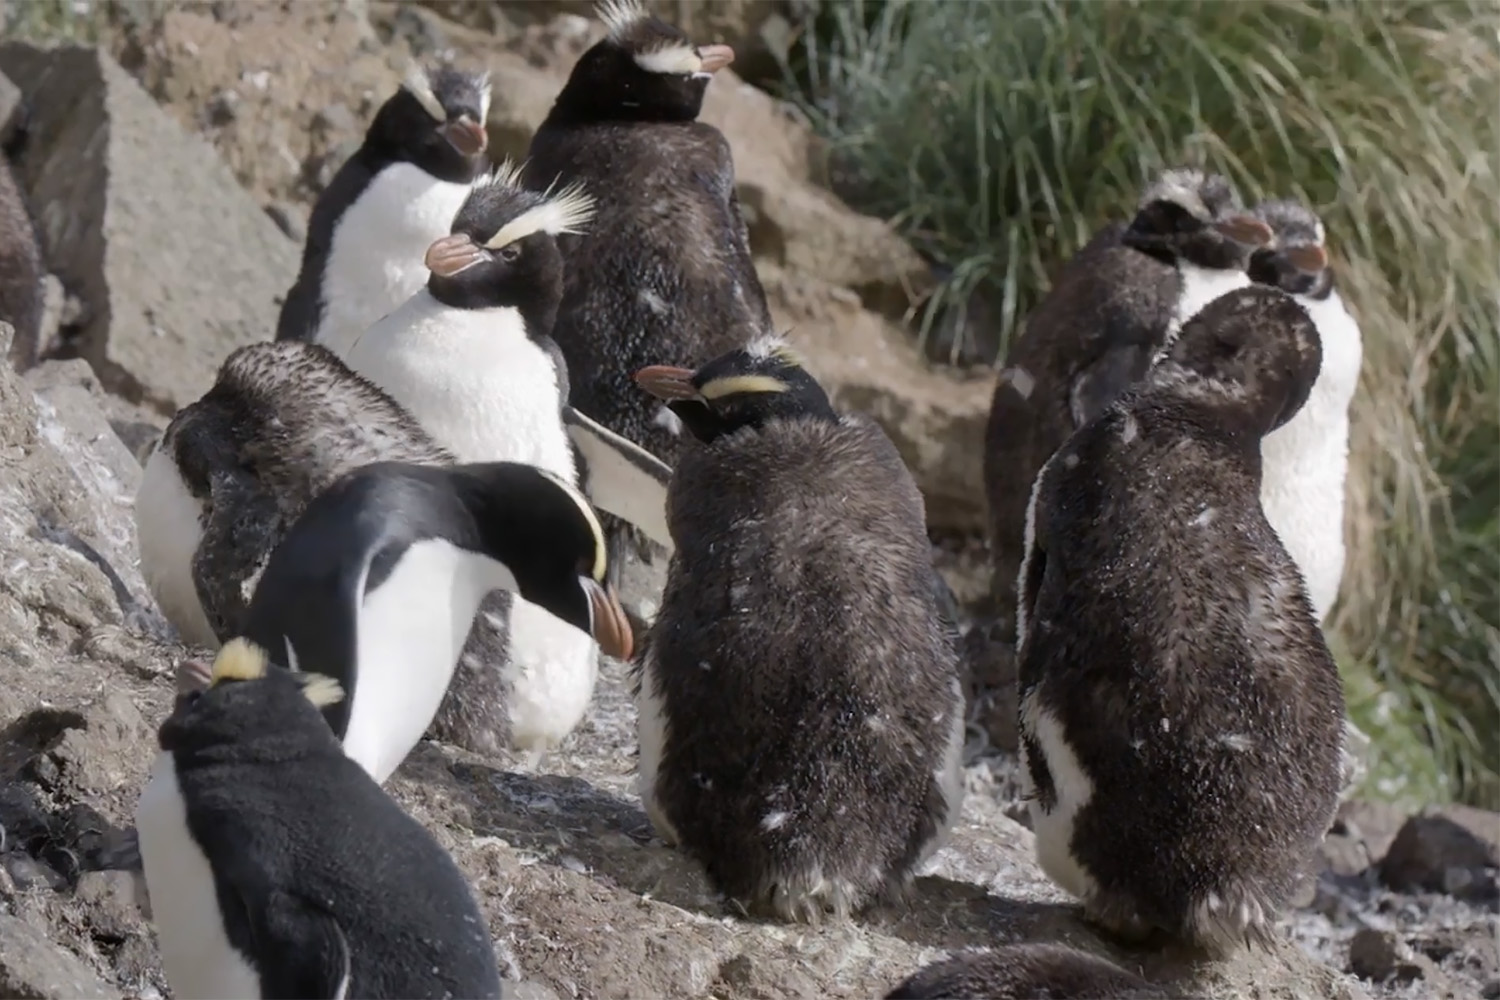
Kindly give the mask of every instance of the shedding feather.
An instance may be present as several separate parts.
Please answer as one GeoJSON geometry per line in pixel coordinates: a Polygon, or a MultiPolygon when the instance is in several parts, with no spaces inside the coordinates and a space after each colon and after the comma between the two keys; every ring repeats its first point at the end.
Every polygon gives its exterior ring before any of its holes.
{"type": "Polygon", "coordinates": [[[606,27],[611,38],[618,41],[637,23],[648,16],[643,4],[638,0],[604,0],[596,6],[596,15],[606,27]]]}
{"type": "Polygon", "coordinates": [[[433,90],[427,71],[421,65],[413,65],[404,79],[401,86],[414,96],[428,114],[438,122],[446,121],[446,112],[433,90]]]}
{"type": "Polygon", "coordinates": [[[807,371],[805,360],[785,339],[783,335],[775,334],[768,334],[756,338],[748,343],[745,348],[747,354],[759,358],[775,358],[786,364],[807,371]]]}
{"type": "Polygon", "coordinates": [[[210,679],[210,687],[227,680],[241,681],[258,679],[265,676],[269,659],[265,650],[243,638],[237,637],[226,643],[219,652],[214,662],[210,679]]]}
{"type": "Polygon", "coordinates": [[[337,703],[344,698],[344,691],[337,679],[321,674],[306,673],[296,675],[305,696],[314,706],[320,708],[337,703]]]}
{"type": "Polygon", "coordinates": [[[1196,217],[1207,218],[1211,215],[1203,200],[1201,192],[1205,179],[1201,171],[1190,169],[1166,170],[1156,182],[1146,189],[1138,207],[1143,208],[1154,202],[1165,201],[1173,202],[1196,217]]]}
{"type": "Polygon", "coordinates": [[[593,218],[595,199],[576,181],[554,195],[548,192],[544,201],[528,209],[504,225],[484,245],[489,249],[499,249],[526,237],[541,232],[553,235],[582,233],[583,226],[593,218]]]}

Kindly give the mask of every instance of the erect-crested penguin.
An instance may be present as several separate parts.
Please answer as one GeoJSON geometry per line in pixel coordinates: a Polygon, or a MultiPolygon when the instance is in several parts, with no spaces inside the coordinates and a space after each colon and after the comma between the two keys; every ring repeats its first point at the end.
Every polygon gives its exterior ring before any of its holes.
{"type": "Polygon", "coordinates": [[[1345,481],[1348,466],[1349,410],[1358,382],[1362,358],[1361,330],[1336,289],[1326,250],[1324,226],[1316,214],[1297,201],[1275,200],[1260,203],[1254,211],[1274,232],[1274,244],[1253,254],[1248,268],[1252,280],[1277,287],[1290,294],[1305,309],[1318,329],[1322,359],[1319,374],[1306,403],[1290,421],[1267,436],[1261,446],[1264,472],[1260,498],[1267,517],[1302,572],[1317,617],[1321,623],[1337,597],[1345,560],[1344,527],[1345,481]]]}
{"type": "Polygon", "coordinates": [[[1245,270],[1251,251],[1271,240],[1270,228],[1241,209],[1229,183],[1219,175],[1178,169],[1164,171],[1144,190],[1134,219],[1128,224],[1105,227],[1059,271],[1049,292],[1028,316],[1023,333],[1010,352],[994,391],[983,458],[993,566],[992,594],[1003,638],[1009,639],[1014,626],[1015,582],[1023,552],[1023,520],[1035,475],[1049,456],[1075,431],[1145,373],[1155,353],[1174,336],[1181,323],[1222,292],[1249,284],[1245,270]]]}
{"type": "Polygon", "coordinates": [[[158,731],[159,754],[135,811],[141,856],[166,977],[175,996],[198,998],[499,998],[501,985],[487,924],[461,871],[436,840],[345,755],[317,711],[343,696],[336,680],[313,673],[293,673],[268,664],[264,651],[236,639],[219,652],[206,690],[187,693],[158,731]]]}
{"type": "MultiPolygon", "coordinates": [[[[681,29],[649,14],[637,0],[609,0],[597,8],[608,34],[579,58],[552,108],[532,139],[523,173],[531,186],[584,182],[598,204],[587,236],[558,239],[566,263],[565,290],[553,335],[572,373],[571,403],[579,410],[672,465],[679,451],[679,425],[671,410],[634,389],[630,373],[665,356],[694,366],[745,343],[772,323],[768,306],[751,258],[747,228],[739,208],[730,146],[719,129],[697,120],[712,75],[733,61],[734,51],[727,45],[695,45],[681,29]]],[[[617,520],[604,521],[614,554],[634,535],[617,520]]]]}
{"type": "Polygon", "coordinates": [[[1000,947],[990,951],[960,953],[922,968],[887,994],[885,1000],[973,1000],[1040,1000],[1166,1000],[1167,992],[1114,963],[1066,945],[1047,943],[1027,943],[1000,947]]]}
{"type": "Polygon", "coordinates": [[[1304,310],[1279,290],[1257,285],[1219,297],[1190,321],[1143,380],[1070,438],[1038,475],[1026,522],[1027,553],[1019,576],[1018,635],[1021,752],[1040,865],[1052,879],[1083,902],[1085,915],[1127,938],[1157,929],[1221,955],[1247,942],[1265,942],[1332,820],[1339,790],[1344,706],[1339,678],[1295,565],[1261,510],[1261,440],[1304,405],[1319,369],[1318,333],[1304,310]]]}
{"type": "Polygon", "coordinates": [[[828,909],[841,916],[906,885],[918,864],[936,848],[961,809],[964,714],[954,644],[939,615],[922,498],[892,443],[873,422],[836,413],[823,390],[781,340],[761,337],[696,370],[652,365],[636,373],[637,382],[672,408],[699,443],[684,448],[669,485],[667,517],[675,545],[663,599],[634,676],[639,722],[639,790],[657,832],[700,860],[722,892],[748,909],[792,920],[816,920],[828,909]]]}
{"type": "Polygon", "coordinates": [[[447,233],[472,181],[487,166],[485,123],[490,102],[490,86],[486,75],[468,74],[447,66],[430,72],[416,65],[398,90],[379,108],[360,148],[345,162],[313,206],[300,272],[281,309],[275,339],[310,340],[324,344],[342,356],[370,324],[403,303],[428,280],[422,257],[432,242],[447,233]]]}

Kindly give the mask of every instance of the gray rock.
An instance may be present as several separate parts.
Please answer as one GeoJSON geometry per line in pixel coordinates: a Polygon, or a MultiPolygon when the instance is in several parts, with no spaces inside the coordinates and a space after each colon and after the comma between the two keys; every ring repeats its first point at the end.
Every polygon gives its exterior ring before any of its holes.
{"type": "Polygon", "coordinates": [[[1381,879],[1392,888],[1408,892],[1445,892],[1466,897],[1496,895],[1496,870],[1500,865],[1496,843],[1500,836],[1500,816],[1480,810],[1460,808],[1410,817],[1399,831],[1379,867],[1381,879]]]}
{"type": "Polygon", "coordinates": [[[77,345],[110,389],[169,414],[206,391],[220,362],[235,347],[268,337],[274,328],[278,300],[295,276],[299,251],[245,193],[209,145],[182,130],[106,52],[73,46],[42,49],[12,41],[0,47],[0,66],[22,89],[33,108],[32,134],[22,174],[49,262],[67,286],[82,295],[89,312],[77,345]]]}
{"type": "Polygon", "coordinates": [[[11,915],[0,913],[0,995],[28,1000],[74,1000],[78,998],[109,998],[118,994],[108,988],[78,958],[55,945],[41,929],[11,915]]]}
{"type": "Polygon", "coordinates": [[[1401,956],[1401,943],[1394,932],[1365,928],[1357,932],[1351,940],[1349,952],[1349,971],[1360,978],[1377,982],[1383,981],[1394,975],[1401,956]]]}

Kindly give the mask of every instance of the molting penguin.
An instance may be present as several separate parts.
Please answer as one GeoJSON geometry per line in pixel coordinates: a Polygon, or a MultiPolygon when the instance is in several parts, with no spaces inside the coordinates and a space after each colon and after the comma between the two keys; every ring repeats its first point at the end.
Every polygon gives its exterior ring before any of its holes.
{"type": "MultiPolygon", "coordinates": [[[[720,130],[697,120],[712,74],[732,62],[734,51],[726,45],[695,46],[682,30],[647,13],[637,0],[609,0],[597,9],[609,33],[580,57],[554,105],[532,139],[524,172],[534,188],[560,182],[583,182],[599,203],[587,237],[559,239],[567,267],[562,305],[553,334],[572,373],[571,403],[579,410],[673,465],[678,454],[680,426],[670,409],[634,390],[629,374],[663,356],[696,365],[744,344],[772,324],[769,309],[750,255],[747,227],[739,209],[730,146],[720,130]]],[[[616,556],[632,534],[616,521],[604,520],[616,556]]]]}
{"type": "Polygon", "coordinates": [[[1349,408],[1357,386],[1362,358],[1362,332],[1335,287],[1325,247],[1324,226],[1315,214],[1297,201],[1277,200],[1260,203],[1254,211],[1275,233],[1274,245],[1253,253],[1248,270],[1252,280],[1277,287],[1288,293],[1306,310],[1317,328],[1322,350],[1322,365],[1307,401],[1293,418],[1265,438],[1262,447],[1264,473],[1260,498],[1267,518],[1301,570],[1318,620],[1323,621],[1337,596],[1346,557],[1343,532],[1349,429],[1349,408]]]}
{"type": "MultiPolygon", "coordinates": [[[[337,679],[349,696],[326,712],[348,755],[381,783],[398,767],[436,717],[483,600],[496,589],[515,593],[585,637],[594,636],[607,654],[628,660],[633,639],[622,609],[603,581],[607,563],[602,531],[586,500],[570,485],[537,467],[506,462],[442,467],[385,462],[362,466],[338,480],[313,501],[271,555],[248,612],[243,634],[286,666],[313,670],[337,679]]],[[[471,711],[501,712],[508,731],[547,725],[534,718],[572,707],[573,698],[526,675],[512,654],[500,670],[505,696],[471,711]]]]}
{"type": "Polygon", "coordinates": [[[453,458],[386,394],[352,372],[323,346],[292,341],[251,344],[228,355],[208,393],[176,414],[146,460],[134,507],[141,572],[161,611],[186,643],[214,647],[241,630],[254,587],[273,549],[313,497],[346,472],[370,462],[391,460],[449,465],[453,458]]]}
{"type": "Polygon", "coordinates": [[[207,689],[183,697],[158,732],[160,751],[135,812],[140,848],[164,969],[174,996],[195,998],[500,997],[501,985],[487,926],[465,879],[445,850],[344,754],[317,710],[343,695],[332,678],[269,667],[264,652],[238,639],[218,652],[207,689]]]}
{"type": "Polygon", "coordinates": [[[923,968],[886,994],[886,1000],[925,1000],[983,998],[987,1000],[1147,1000],[1166,1000],[1167,992],[1107,960],[1067,946],[1048,943],[1029,943],[980,952],[961,953],[923,968]]]}
{"type": "Polygon", "coordinates": [[[1226,179],[1184,169],[1164,171],[1143,193],[1136,216],[1128,226],[1112,225],[1101,231],[1059,271],[1047,296],[1034,308],[997,381],[988,423],[983,467],[990,518],[990,540],[994,571],[992,590],[1004,639],[1013,628],[1016,577],[1022,557],[1024,516],[1035,475],[1045,461],[1067,438],[1146,372],[1155,354],[1185,320],[1222,292],[1249,284],[1245,270],[1251,251],[1272,238],[1266,224],[1242,212],[1226,179]]]}
{"type": "Polygon", "coordinates": [[[24,198],[9,163],[0,157],[0,320],[11,324],[15,331],[7,358],[15,370],[24,371],[36,364],[39,355],[44,301],[42,279],[44,274],[40,246],[24,198]]]}
{"type": "Polygon", "coordinates": [[[487,165],[485,123],[490,101],[489,79],[445,67],[430,73],[416,66],[398,90],[378,110],[362,145],[340,169],[318,199],[311,214],[300,272],[281,309],[275,339],[316,340],[342,356],[368,326],[407,300],[427,279],[422,256],[432,242],[447,233],[472,181],[487,165]]]}
{"type": "MultiPolygon", "coordinates": [[[[550,335],[563,289],[563,264],[555,237],[577,232],[589,221],[593,200],[577,185],[544,194],[521,188],[517,172],[507,162],[477,182],[454,220],[451,234],[434,242],[427,252],[429,284],[363,334],[347,356],[350,367],[385,390],[441,444],[464,462],[511,461],[537,466],[571,485],[577,482],[576,454],[562,416],[569,382],[567,367],[550,335]]],[[[512,725],[509,743],[518,748],[540,753],[562,741],[584,715],[596,680],[598,651],[590,638],[526,601],[517,601],[485,619],[507,634],[508,667],[526,680],[527,690],[547,701],[547,709],[523,716],[538,727],[512,725]]],[[[503,725],[480,707],[496,704],[494,698],[473,699],[477,715],[449,721],[466,735],[454,737],[471,748],[503,725]]]]}
{"type": "Polygon", "coordinates": [[[657,832],[697,857],[722,891],[745,908],[792,920],[817,920],[826,909],[844,917],[875,897],[902,890],[918,864],[936,848],[961,809],[964,717],[955,650],[938,612],[922,498],[893,445],[872,421],[836,413],[822,389],[781,341],[763,337],[696,370],[653,365],[636,373],[636,382],[669,405],[702,445],[685,448],[671,479],[666,514],[675,545],[662,602],[634,677],[639,722],[639,791],[657,832]]]}
{"type": "Polygon", "coordinates": [[[1086,915],[1122,936],[1139,937],[1156,928],[1221,955],[1248,941],[1266,942],[1337,807],[1344,708],[1340,681],[1295,565],[1262,512],[1259,500],[1261,439],[1292,417],[1307,398],[1320,366],[1317,332],[1303,309],[1278,290],[1254,285],[1215,300],[1190,321],[1148,376],[1072,436],[1039,473],[1028,512],[1017,621],[1021,749],[1040,866],[1057,884],[1082,900],[1086,915]]]}

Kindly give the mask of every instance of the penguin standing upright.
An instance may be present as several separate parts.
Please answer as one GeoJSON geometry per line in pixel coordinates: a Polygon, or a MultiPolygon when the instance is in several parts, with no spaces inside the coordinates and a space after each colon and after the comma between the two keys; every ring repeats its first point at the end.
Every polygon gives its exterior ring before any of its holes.
{"type": "Polygon", "coordinates": [[[1082,903],[1085,915],[1122,936],[1139,937],[1155,928],[1221,955],[1247,942],[1266,942],[1334,815],[1339,790],[1344,707],[1338,672],[1316,622],[1297,568],[1263,514],[1259,498],[1262,438],[1292,418],[1307,398],[1319,370],[1318,332],[1302,308],[1280,291],[1258,285],[1224,295],[1192,318],[1145,378],[1072,436],[1039,473],[1028,510],[1017,622],[1022,763],[1041,868],[1082,903]]]}
{"type": "Polygon", "coordinates": [[[342,356],[370,324],[404,302],[427,281],[422,255],[433,241],[447,233],[472,181],[487,166],[485,124],[491,97],[487,76],[467,74],[446,66],[430,73],[418,65],[377,112],[359,149],[344,163],[313,206],[299,275],[287,294],[278,319],[276,340],[305,340],[324,344],[342,356]]]}
{"type": "Polygon", "coordinates": [[[906,885],[917,865],[938,846],[961,810],[964,708],[954,647],[938,612],[921,496],[893,445],[873,422],[835,412],[822,388],[778,338],[760,338],[696,370],[653,365],[636,373],[636,382],[669,405],[699,442],[684,449],[670,482],[666,515],[675,545],[662,602],[634,676],[639,732],[639,792],[657,832],[701,861],[720,890],[748,909],[792,920],[816,920],[827,910],[841,917],[906,885]]]}
{"type": "Polygon", "coordinates": [[[164,968],[174,996],[187,998],[499,998],[501,985],[487,924],[461,871],[426,829],[406,813],[344,753],[317,710],[343,697],[337,682],[318,674],[289,672],[268,664],[264,651],[237,639],[218,652],[207,689],[182,698],[158,732],[159,754],[135,812],[141,856],[164,968]]]}
{"type": "MultiPolygon", "coordinates": [[[[583,54],[531,142],[523,175],[532,187],[582,181],[598,202],[588,236],[558,240],[567,265],[564,296],[553,334],[572,373],[571,403],[580,411],[673,465],[678,454],[680,427],[671,410],[634,389],[629,374],[663,356],[696,365],[744,344],[770,325],[770,312],[750,255],[747,229],[739,208],[730,146],[719,129],[697,120],[711,76],[733,60],[733,49],[724,45],[695,46],[681,29],[647,13],[637,0],[610,0],[597,8],[608,34],[583,54]]],[[[616,557],[632,534],[619,521],[604,520],[616,557]]]]}
{"type": "Polygon", "coordinates": [[[961,953],[924,967],[886,994],[886,1000],[925,1000],[982,998],[993,1000],[1166,1000],[1167,992],[1110,961],[1064,945],[1048,943],[1027,943],[997,948],[991,951],[961,953]]]}
{"type": "Polygon", "coordinates": [[[1345,481],[1348,465],[1349,409],[1357,386],[1362,358],[1362,332],[1336,289],[1325,246],[1325,228],[1317,215],[1295,200],[1272,200],[1256,205],[1255,212],[1274,232],[1274,243],[1252,255],[1248,273],[1253,280],[1287,291],[1308,313],[1318,330],[1322,359],[1318,377],[1305,404],[1292,419],[1266,437],[1261,448],[1264,471],[1261,499],[1267,518],[1302,571],[1317,619],[1322,622],[1337,597],[1345,560],[1344,527],[1345,481]]]}
{"type": "Polygon", "coordinates": [[[992,591],[1004,639],[1014,630],[1015,583],[1023,551],[1023,521],[1034,478],[1044,462],[1067,438],[1146,372],[1155,353],[1174,336],[1181,323],[1223,292],[1250,284],[1246,269],[1251,251],[1271,240],[1266,224],[1241,210],[1233,190],[1222,176],[1187,170],[1166,170],[1145,189],[1131,224],[1106,227],[1060,270],[1047,296],[1034,308],[997,381],[987,427],[983,471],[990,517],[990,543],[994,570],[992,591]]]}

